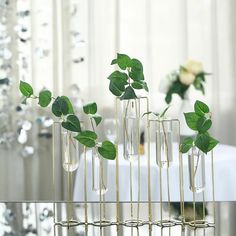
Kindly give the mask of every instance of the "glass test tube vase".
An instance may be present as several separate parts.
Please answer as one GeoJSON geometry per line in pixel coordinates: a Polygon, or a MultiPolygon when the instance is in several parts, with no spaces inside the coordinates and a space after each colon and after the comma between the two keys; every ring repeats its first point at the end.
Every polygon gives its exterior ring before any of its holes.
{"type": "Polygon", "coordinates": [[[140,135],[140,99],[136,99],[122,100],[123,110],[123,125],[122,130],[123,128],[123,143],[124,141],[123,150],[123,155],[125,159],[131,162],[137,160],[139,156],[140,135]]]}

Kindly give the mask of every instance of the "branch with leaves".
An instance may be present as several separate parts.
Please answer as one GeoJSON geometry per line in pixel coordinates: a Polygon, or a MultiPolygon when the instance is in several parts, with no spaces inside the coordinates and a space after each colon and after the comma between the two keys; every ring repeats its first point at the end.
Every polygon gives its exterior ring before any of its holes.
{"type": "Polygon", "coordinates": [[[185,119],[187,124],[189,128],[197,132],[195,139],[194,140],[191,136],[185,139],[184,140],[180,146],[180,152],[185,153],[186,153],[194,146],[195,146],[199,149],[206,154],[212,150],[219,142],[219,141],[213,138],[208,132],[212,125],[211,114],[209,107],[204,103],[200,101],[197,100],[194,105],[194,112],[192,112],[184,113],[185,119]]]}
{"type": "Polygon", "coordinates": [[[59,96],[55,98],[52,95],[51,91],[47,90],[42,90],[37,97],[35,94],[31,85],[25,82],[21,81],[19,88],[24,98],[23,102],[25,102],[29,99],[37,99],[38,103],[41,107],[45,107],[49,106],[52,101],[51,109],[52,113],[62,121],[61,124],[63,128],[69,131],[77,133],[74,137],[76,140],[84,146],[90,148],[97,147],[98,152],[103,158],[113,160],[116,158],[116,149],[115,145],[111,142],[107,140],[103,141],[101,145],[98,142],[98,136],[95,131],[94,122],[97,127],[102,120],[101,116],[97,114],[97,105],[95,102],[87,104],[83,108],[84,113],[87,115],[91,122],[92,130],[82,130],[81,125],[79,118],[75,115],[74,111],[73,106],[68,97],[64,96],[59,96]]]}
{"type": "Polygon", "coordinates": [[[120,97],[121,100],[136,99],[137,97],[135,90],[139,90],[143,89],[147,91],[148,93],[148,87],[146,82],[145,81],[143,71],[143,66],[141,62],[137,59],[133,58],[132,60],[128,55],[122,54],[117,54],[117,58],[113,60],[112,59],[111,65],[117,64],[120,69],[113,72],[108,78],[109,81],[110,79],[109,89],[114,96],[120,97]]]}

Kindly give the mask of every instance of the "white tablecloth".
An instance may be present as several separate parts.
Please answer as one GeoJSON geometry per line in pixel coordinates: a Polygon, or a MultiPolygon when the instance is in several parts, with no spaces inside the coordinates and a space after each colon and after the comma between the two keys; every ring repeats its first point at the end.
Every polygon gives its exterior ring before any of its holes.
{"type": "MultiPolygon", "coordinates": [[[[218,201],[236,201],[236,183],[235,185],[236,173],[235,169],[236,165],[236,147],[225,145],[218,145],[214,151],[215,187],[215,199],[218,201]]],[[[130,171],[129,173],[130,167],[129,162],[124,159],[122,155],[123,152],[122,145],[119,145],[119,165],[120,201],[130,201],[130,183],[129,179],[130,171]]],[[[178,158],[177,147],[173,153],[173,162],[170,169],[170,179],[171,201],[180,201],[179,184],[179,177],[178,158]]],[[[155,155],[155,148],[154,144],[151,144],[151,183],[152,201],[159,201],[160,186],[159,169],[156,163],[155,155]]],[[[83,154],[80,161],[80,165],[76,173],[74,192],[74,201],[84,201],[84,161],[83,154]]],[[[108,161],[108,190],[104,197],[108,201],[116,201],[115,183],[115,161],[108,161]]],[[[141,201],[148,201],[147,186],[147,146],[145,149],[145,155],[141,156],[141,179],[140,183],[141,197],[141,201]]],[[[92,189],[92,167],[91,163],[92,153],[90,149],[87,153],[87,191],[88,201],[98,201],[99,197],[92,189]]],[[[205,196],[207,201],[212,201],[211,166],[211,158],[209,154],[206,159],[206,185],[205,196]]],[[[183,155],[184,167],[184,201],[192,201],[192,193],[189,189],[189,181],[187,155],[183,155]]],[[[138,185],[138,163],[136,160],[133,164],[133,200],[137,201],[138,185]]],[[[163,201],[167,200],[166,169],[163,169],[163,201]]],[[[202,195],[200,194],[196,194],[196,199],[201,199],[202,195]]]]}

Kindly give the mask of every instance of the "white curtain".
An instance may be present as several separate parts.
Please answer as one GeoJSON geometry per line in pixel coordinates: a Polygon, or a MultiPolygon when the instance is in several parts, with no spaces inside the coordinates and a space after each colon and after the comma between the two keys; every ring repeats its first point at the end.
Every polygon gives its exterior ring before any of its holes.
{"type": "MultiPolygon", "coordinates": [[[[234,121],[236,116],[236,111],[234,107],[236,101],[235,88],[236,82],[235,78],[236,74],[235,64],[236,49],[234,45],[236,34],[235,22],[236,2],[232,0],[206,0],[202,1],[196,0],[80,0],[63,1],[53,0],[34,0],[29,2],[31,11],[29,20],[30,34],[30,42],[27,48],[21,48],[24,54],[30,55],[29,68],[27,74],[23,74],[21,65],[17,62],[23,54],[19,52],[20,45],[16,39],[10,44],[14,54],[11,62],[13,66],[12,75],[13,81],[12,98],[19,103],[18,81],[24,79],[32,84],[37,92],[45,86],[53,90],[54,96],[62,94],[70,95],[70,85],[75,83],[81,88],[81,95],[85,102],[94,101],[98,103],[100,113],[106,116],[112,116],[114,107],[114,97],[109,93],[107,76],[115,68],[109,64],[118,52],[128,54],[141,60],[144,65],[144,71],[150,90],[151,110],[160,111],[165,106],[164,95],[159,92],[159,85],[162,78],[170,71],[177,68],[189,58],[202,61],[206,71],[213,74],[207,78],[205,97],[198,93],[192,92],[192,100],[199,99],[205,100],[211,106],[214,117],[213,134],[223,143],[236,145],[236,125],[234,121]],[[40,57],[37,52],[42,48],[49,52],[45,58],[40,57]],[[49,27],[42,27],[42,18],[45,24],[49,27]],[[83,62],[77,63],[81,58],[85,58],[83,62]]],[[[7,156],[20,158],[9,149],[7,155],[5,150],[0,152],[2,170],[0,186],[9,193],[3,192],[2,198],[15,199],[19,196],[23,199],[46,199],[52,197],[52,168],[50,143],[47,142],[46,150],[41,148],[46,142],[35,139],[34,143],[37,148],[36,158],[29,161],[16,159],[13,166],[5,157],[7,156]],[[13,187],[16,180],[21,188],[19,192],[13,187]],[[17,166],[19,175],[13,174],[16,167],[17,166]],[[6,190],[10,186],[11,191],[6,190]]],[[[7,24],[10,32],[14,34],[14,27],[16,23],[15,13],[12,13],[7,24]]],[[[173,111],[177,112],[180,101],[176,96],[173,102],[173,111]]],[[[24,0],[12,2],[11,11],[16,12],[19,2],[28,2],[24,0]]]]}

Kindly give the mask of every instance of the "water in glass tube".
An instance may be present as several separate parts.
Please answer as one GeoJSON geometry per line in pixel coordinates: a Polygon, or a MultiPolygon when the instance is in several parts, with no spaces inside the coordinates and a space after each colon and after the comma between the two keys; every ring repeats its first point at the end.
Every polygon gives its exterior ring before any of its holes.
{"type": "Polygon", "coordinates": [[[190,190],[193,192],[199,193],[205,190],[205,154],[201,151],[195,147],[194,147],[189,151],[188,156],[189,176],[190,186],[190,190]]]}
{"type": "Polygon", "coordinates": [[[166,121],[168,120],[164,121],[157,122],[156,141],[156,161],[158,165],[162,168],[166,168],[170,166],[173,160],[173,149],[172,145],[173,140],[172,135],[172,126],[171,121],[166,121]]]}
{"type": "Polygon", "coordinates": [[[63,151],[62,155],[63,161],[62,159],[63,165],[63,169],[68,172],[72,172],[76,170],[79,166],[79,153],[78,142],[72,137],[76,136],[72,134],[74,133],[72,132],[64,130],[62,132],[62,147],[63,151]]]}

